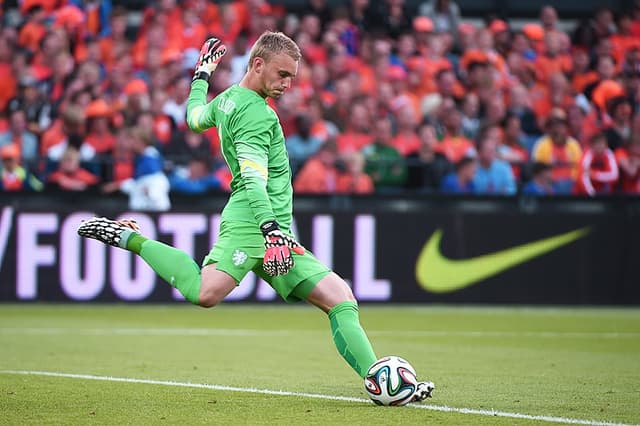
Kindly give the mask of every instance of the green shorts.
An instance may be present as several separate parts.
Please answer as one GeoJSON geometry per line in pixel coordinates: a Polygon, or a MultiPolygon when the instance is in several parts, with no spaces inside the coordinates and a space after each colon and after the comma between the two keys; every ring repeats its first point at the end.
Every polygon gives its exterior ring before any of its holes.
{"type": "Polygon", "coordinates": [[[329,268],[321,262],[307,250],[303,256],[293,253],[295,264],[293,269],[283,276],[272,277],[266,274],[262,267],[265,250],[263,237],[258,226],[250,223],[238,222],[233,223],[222,221],[218,238],[214,246],[203,261],[203,266],[214,263],[218,264],[216,268],[232,276],[238,285],[248,272],[252,271],[271,285],[274,289],[286,302],[291,303],[304,300],[322,278],[331,272],[329,268]]]}

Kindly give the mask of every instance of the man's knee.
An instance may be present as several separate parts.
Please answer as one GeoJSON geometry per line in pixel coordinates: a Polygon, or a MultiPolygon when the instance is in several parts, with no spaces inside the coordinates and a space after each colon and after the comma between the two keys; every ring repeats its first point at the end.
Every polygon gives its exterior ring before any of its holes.
{"type": "Polygon", "coordinates": [[[307,301],[327,312],[336,305],[345,302],[357,302],[352,290],[344,280],[336,274],[332,272],[319,281],[307,297],[307,301]]]}
{"type": "Polygon", "coordinates": [[[198,305],[205,308],[210,308],[219,304],[236,286],[236,282],[231,276],[224,272],[217,270],[216,269],[215,265],[208,265],[207,267],[203,268],[201,276],[201,286],[199,296],[198,305]]]}
{"type": "Polygon", "coordinates": [[[204,285],[201,289],[198,302],[199,306],[206,308],[210,308],[214,307],[220,303],[228,293],[219,290],[214,287],[204,288],[204,285]]]}

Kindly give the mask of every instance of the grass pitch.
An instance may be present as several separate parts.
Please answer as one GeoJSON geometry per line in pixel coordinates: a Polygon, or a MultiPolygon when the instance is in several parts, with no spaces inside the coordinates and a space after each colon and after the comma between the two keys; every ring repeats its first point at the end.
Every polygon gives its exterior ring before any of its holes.
{"type": "Polygon", "coordinates": [[[528,308],[406,307],[361,306],[361,318],[378,355],[399,355],[409,360],[418,371],[418,377],[436,382],[434,398],[425,403],[430,409],[415,407],[378,407],[366,402],[361,381],[339,357],[330,336],[327,318],[318,310],[305,306],[246,306],[228,305],[209,310],[189,306],[83,305],[0,305],[0,424],[281,424],[423,424],[496,425],[570,423],[593,425],[617,423],[640,424],[640,310],[528,308]]]}

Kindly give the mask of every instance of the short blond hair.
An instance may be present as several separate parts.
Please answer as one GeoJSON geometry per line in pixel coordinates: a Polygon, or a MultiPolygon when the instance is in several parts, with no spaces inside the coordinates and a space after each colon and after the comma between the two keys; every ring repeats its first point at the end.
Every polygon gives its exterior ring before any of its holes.
{"type": "Polygon", "coordinates": [[[266,63],[270,60],[272,56],[282,53],[284,53],[288,55],[296,61],[300,60],[302,55],[298,46],[290,37],[281,32],[265,31],[258,39],[253,46],[250,52],[249,63],[249,68],[251,68],[255,58],[260,56],[266,63]]]}

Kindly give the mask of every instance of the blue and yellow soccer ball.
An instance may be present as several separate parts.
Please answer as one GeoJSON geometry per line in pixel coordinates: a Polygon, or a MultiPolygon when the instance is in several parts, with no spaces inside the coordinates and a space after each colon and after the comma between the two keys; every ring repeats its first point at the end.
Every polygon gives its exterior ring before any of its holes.
{"type": "Polygon", "coordinates": [[[369,369],[365,377],[364,381],[366,393],[375,404],[386,406],[398,406],[405,405],[413,400],[417,385],[416,373],[414,368],[405,359],[395,356],[387,356],[377,360],[369,369]]]}

